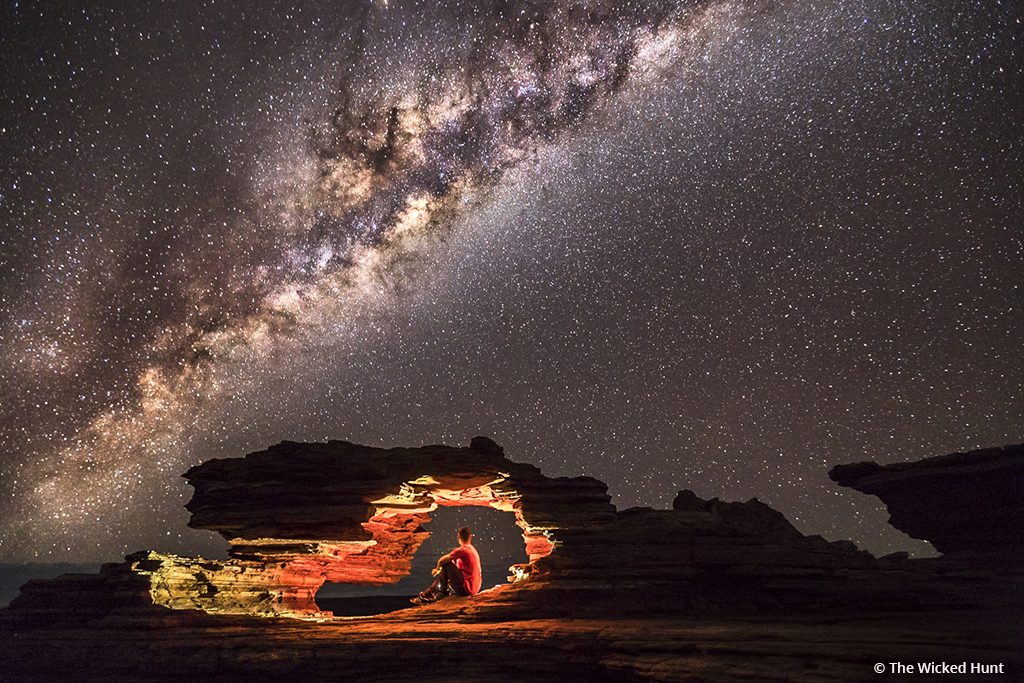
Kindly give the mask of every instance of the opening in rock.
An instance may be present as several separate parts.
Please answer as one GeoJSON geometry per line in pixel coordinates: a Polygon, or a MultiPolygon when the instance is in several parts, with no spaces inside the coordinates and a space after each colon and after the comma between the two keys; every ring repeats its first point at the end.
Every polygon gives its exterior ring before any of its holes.
{"type": "Polygon", "coordinates": [[[529,561],[524,545],[522,529],[516,524],[516,516],[486,507],[459,506],[455,507],[439,507],[430,513],[431,521],[423,527],[432,534],[420,547],[413,558],[411,572],[397,583],[383,586],[363,586],[346,583],[325,583],[316,594],[315,601],[321,610],[333,612],[337,616],[362,616],[375,615],[410,607],[409,599],[425,588],[432,581],[431,570],[439,557],[457,546],[456,533],[460,526],[469,526],[473,533],[473,543],[480,555],[482,568],[482,591],[508,582],[509,566],[529,561]]]}

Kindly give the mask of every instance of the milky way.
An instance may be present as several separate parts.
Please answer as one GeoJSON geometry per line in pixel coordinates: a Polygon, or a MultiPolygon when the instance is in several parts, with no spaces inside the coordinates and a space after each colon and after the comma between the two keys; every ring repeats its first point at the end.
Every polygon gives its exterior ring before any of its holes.
{"type": "Polygon", "coordinates": [[[831,489],[824,475],[830,464],[871,457],[892,460],[1022,439],[1020,158],[1020,14],[993,2],[926,10],[909,3],[708,2],[327,3],[240,10],[206,2],[184,9],[5,8],[5,85],[2,286],[3,559],[110,559],[129,549],[211,550],[219,544],[184,529],[182,470],[204,458],[238,455],[281,439],[342,438],[376,444],[461,443],[482,432],[553,474],[590,474],[608,482],[619,504],[665,505],[679,487],[732,498],[761,497],[790,515],[804,531],[854,539],[874,550],[922,547],[883,528],[884,515],[870,503],[831,489]]]}

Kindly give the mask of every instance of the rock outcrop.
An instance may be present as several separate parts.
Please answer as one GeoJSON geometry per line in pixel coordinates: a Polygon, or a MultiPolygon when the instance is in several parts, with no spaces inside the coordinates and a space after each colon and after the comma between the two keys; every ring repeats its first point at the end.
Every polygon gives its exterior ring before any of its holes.
{"type": "MultiPolygon", "coordinates": [[[[339,441],[309,444],[285,442],[241,458],[211,460],[194,467],[183,475],[196,490],[187,507],[192,513],[189,526],[218,532],[229,541],[229,560],[206,560],[145,551],[128,556],[124,567],[105,571],[105,577],[130,577],[133,588],[145,583],[153,604],[178,609],[198,609],[209,613],[328,618],[315,603],[315,593],[326,582],[378,585],[396,582],[409,573],[413,555],[429,534],[423,527],[438,506],[486,506],[515,515],[530,562],[510,567],[510,580],[523,581],[557,545],[565,542],[561,534],[599,528],[616,520],[606,485],[590,477],[545,477],[535,466],[511,462],[495,442],[478,436],[468,448],[438,447],[380,449],[339,441]]],[[[28,588],[35,597],[48,586],[62,591],[61,583],[36,582],[28,588]]],[[[102,580],[95,585],[100,592],[121,591],[102,580]]],[[[29,604],[15,599],[16,609],[29,604]]]]}
{"type": "MultiPolygon", "coordinates": [[[[737,656],[787,664],[781,675],[813,680],[863,678],[883,653],[878,642],[893,642],[889,660],[947,658],[958,648],[982,647],[1006,661],[1024,663],[1017,649],[1024,620],[1024,576],[1021,569],[916,560],[899,554],[877,559],[850,542],[805,535],[761,501],[725,502],[680,491],[670,511],[638,507],[616,512],[602,483],[589,477],[547,478],[535,467],[510,461],[495,442],[479,437],[468,447],[372,448],[339,441],[309,444],[287,442],[241,458],[208,461],[185,473],[193,489],[190,526],[220,532],[228,542],[230,559],[213,561],[142,551],[92,574],[29,582],[0,618],[0,626],[14,637],[0,640],[0,661],[17,674],[52,675],[98,651],[104,655],[89,674],[99,678],[159,671],[170,678],[238,675],[238,679],[328,675],[340,668],[365,680],[432,680],[422,666],[430,661],[442,679],[451,671],[494,680],[563,680],[577,675],[592,680],[686,680],[693,669],[716,677],[774,675],[774,666],[752,667],[737,656]],[[325,581],[378,584],[400,580],[427,533],[422,527],[434,509],[444,505],[484,505],[512,514],[522,531],[530,562],[511,567],[510,583],[474,596],[372,617],[338,618],[320,609],[313,596],[325,581]],[[736,649],[752,626],[768,644],[736,649]],[[818,634],[830,630],[842,645],[823,650],[818,634]],[[953,618],[964,627],[946,631],[934,625],[953,618]],[[836,647],[852,653],[845,663],[836,659],[836,647]],[[713,662],[701,653],[724,648],[713,662]]],[[[948,495],[967,490],[979,506],[983,488],[992,487],[1009,524],[1022,525],[1021,507],[1005,493],[1020,454],[1009,448],[1007,453],[931,461],[915,466],[854,465],[833,469],[833,478],[908,498],[912,480],[942,483],[948,495]],[[997,484],[989,470],[1002,472],[997,484]]],[[[942,530],[954,553],[1006,555],[1004,538],[989,534],[968,540],[969,531],[942,530]]],[[[928,530],[943,529],[941,515],[928,530]]],[[[945,519],[969,517],[964,510],[945,519]]]]}
{"type": "Polygon", "coordinates": [[[169,557],[159,575],[202,576],[191,589],[184,581],[173,581],[178,596],[187,595],[192,607],[221,612],[321,616],[313,597],[324,581],[376,585],[397,582],[410,571],[412,557],[428,535],[422,526],[438,506],[486,506],[515,515],[530,562],[509,568],[514,579],[521,580],[531,573],[537,561],[551,553],[564,530],[597,528],[616,518],[605,484],[589,477],[547,478],[535,466],[511,462],[493,440],[477,436],[468,448],[438,447],[380,449],[339,441],[309,444],[285,442],[243,458],[212,460],[190,469],[184,476],[196,490],[187,507],[192,513],[189,526],[217,531],[228,540],[231,559],[227,563],[187,564],[169,557]]]}
{"type": "Polygon", "coordinates": [[[1024,444],[933,457],[913,462],[884,465],[868,462],[836,466],[828,475],[839,484],[880,498],[887,507],[892,525],[914,538],[930,541],[939,552],[969,560],[973,556],[978,565],[991,567],[993,563],[1024,565],[1024,444]]]}

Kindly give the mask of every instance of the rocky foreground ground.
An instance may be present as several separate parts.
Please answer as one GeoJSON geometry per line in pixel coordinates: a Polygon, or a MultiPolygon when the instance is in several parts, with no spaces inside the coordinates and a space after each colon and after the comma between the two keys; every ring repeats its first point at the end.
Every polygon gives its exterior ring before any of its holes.
{"type": "MultiPolygon", "coordinates": [[[[886,680],[871,669],[878,662],[960,661],[1003,662],[1010,672],[1022,672],[1024,632],[1019,616],[944,611],[936,613],[708,618],[570,618],[491,621],[474,619],[469,601],[454,599],[444,604],[373,617],[317,622],[232,616],[168,619],[161,622],[97,624],[87,630],[55,626],[16,633],[3,648],[3,680],[197,680],[251,681],[256,680],[451,681],[454,677],[475,681],[709,681],[732,680],[779,681],[837,681],[886,680]]],[[[980,677],[976,680],[1021,680],[1009,676],[980,677]]],[[[487,602],[487,595],[471,602],[487,602]]]]}

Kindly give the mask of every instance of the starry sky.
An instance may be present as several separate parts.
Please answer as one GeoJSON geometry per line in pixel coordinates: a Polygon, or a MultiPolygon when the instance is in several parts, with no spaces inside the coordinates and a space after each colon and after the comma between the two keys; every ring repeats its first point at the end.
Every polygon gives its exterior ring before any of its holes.
{"type": "Polygon", "coordinates": [[[616,505],[668,507],[679,488],[733,500],[756,496],[783,512],[804,532],[849,539],[876,553],[930,548],[887,527],[878,502],[827,481],[832,464],[869,459],[889,462],[1024,440],[1024,307],[1022,10],[1018,3],[785,0],[562,0],[66,3],[5,1],[0,18],[0,561],[102,561],[141,548],[212,556],[224,550],[221,538],[186,528],[184,469],[207,458],[238,456],[278,441],[338,438],[375,445],[466,444],[476,434],[493,436],[513,459],[537,464],[549,475],[592,475],[608,483],[616,505]]]}

